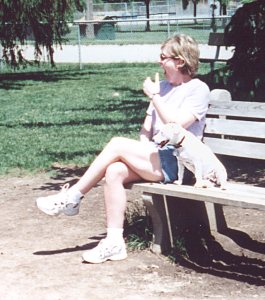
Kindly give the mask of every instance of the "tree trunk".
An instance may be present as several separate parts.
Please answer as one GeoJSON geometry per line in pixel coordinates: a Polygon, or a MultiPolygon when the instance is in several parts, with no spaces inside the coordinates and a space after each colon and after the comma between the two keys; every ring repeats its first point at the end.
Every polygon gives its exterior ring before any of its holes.
{"type": "MultiPolygon", "coordinates": [[[[146,8],[146,18],[149,19],[150,17],[150,0],[145,0],[146,8]]],[[[145,30],[146,32],[150,32],[151,30],[150,25],[150,21],[148,21],[146,22],[146,26],[145,30]]]]}
{"type": "Polygon", "coordinates": [[[225,4],[223,4],[223,15],[227,15],[227,5],[225,4]]]}
{"type": "Polygon", "coordinates": [[[197,0],[193,1],[193,15],[195,19],[197,15],[197,1],[195,1],[197,0]]]}
{"type": "MultiPolygon", "coordinates": [[[[86,21],[90,20],[89,21],[93,20],[93,1],[91,0],[86,0],[86,12],[85,19],[86,21]]],[[[90,38],[94,38],[94,24],[90,23],[86,25],[86,37],[90,38]]]]}
{"type": "Polygon", "coordinates": [[[194,23],[197,24],[197,20],[195,19],[197,15],[197,0],[193,0],[193,9],[194,23]]]}

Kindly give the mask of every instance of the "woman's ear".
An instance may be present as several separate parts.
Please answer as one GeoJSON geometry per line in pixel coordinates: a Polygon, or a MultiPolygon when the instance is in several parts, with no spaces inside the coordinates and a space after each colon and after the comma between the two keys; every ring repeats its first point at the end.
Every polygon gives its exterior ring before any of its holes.
{"type": "Polygon", "coordinates": [[[177,68],[183,68],[185,65],[185,61],[183,59],[179,59],[177,62],[177,68]]]}
{"type": "Polygon", "coordinates": [[[175,61],[175,65],[177,70],[182,68],[186,65],[185,64],[184,60],[180,58],[181,59],[176,59],[175,61]]]}

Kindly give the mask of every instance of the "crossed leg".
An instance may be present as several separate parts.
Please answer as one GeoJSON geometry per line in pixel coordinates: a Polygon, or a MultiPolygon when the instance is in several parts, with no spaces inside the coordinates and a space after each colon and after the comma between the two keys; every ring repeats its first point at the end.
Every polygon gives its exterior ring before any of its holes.
{"type": "Polygon", "coordinates": [[[97,157],[85,173],[76,184],[74,187],[84,194],[87,192],[105,176],[104,194],[107,219],[107,227],[116,228],[123,228],[124,214],[126,207],[126,192],[124,188],[124,184],[137,181],[141,179],[152,181],[159,181],[163,179],[159,156],[158,152],[154,145],[122,137],[116,137],[111,139],[111,140],[97,157]]]}
{"type": "Polygon", "coordinates": [[[127,201],[124,184],[142,179],[150,181],[159,181],[163,179],[163,174],[161,168],[159,154],[157,148],[151,143],[143,142],[121,137],[114,137],[106,146],[93,162],[77,183],[68,189],[68,185],[58,194],[45,197],[41,197],[36,200],[37,205],[39,209],[49,215],[57,215],[61,212],[69,216],[78,214],[82,195],[90,191],[99,181],[105,177],[104,194],[107,219],[107,236],[94,248],[83,253],[83,260],[92,263],[100,263],[109,260],[118,260],[125,259],[127,255],[125,243],[123,237],[123,231],[124,215],[127,201]]]}

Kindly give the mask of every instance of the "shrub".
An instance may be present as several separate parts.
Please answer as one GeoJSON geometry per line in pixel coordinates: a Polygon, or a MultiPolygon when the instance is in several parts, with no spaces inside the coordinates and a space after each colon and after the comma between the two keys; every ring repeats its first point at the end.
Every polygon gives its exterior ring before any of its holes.
{"type": "Polygon", "coordinates": [[[265,0],[258,0],[250,3],[246,3],[240,8],[236,12],[232,17],[230,22],[225,29],[225,42],[227,46],[235,46],[234,54],[228,64],[227,77],[227,87],[232,94],[233,99],[249,101],[265,101],[264,89],[265,89],[265,36],[265,0]]]}

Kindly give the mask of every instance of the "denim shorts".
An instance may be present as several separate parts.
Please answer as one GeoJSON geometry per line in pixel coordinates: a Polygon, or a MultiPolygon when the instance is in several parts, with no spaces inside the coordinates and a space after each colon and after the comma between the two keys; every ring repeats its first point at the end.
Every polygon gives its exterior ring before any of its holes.
{"type": "Polygon", "coordinates": [[[175,149],[174,146],[170,145],[165,145],[164,147],[160,148],[158,148],[158,154],[159,152],[161,166],[164,177],[164,181],[161,182],[164,183],[169,183],[175,181],[178,177],[177,172],[178,174],[178,168],[177,157],[173,154],[175,149]]]}

